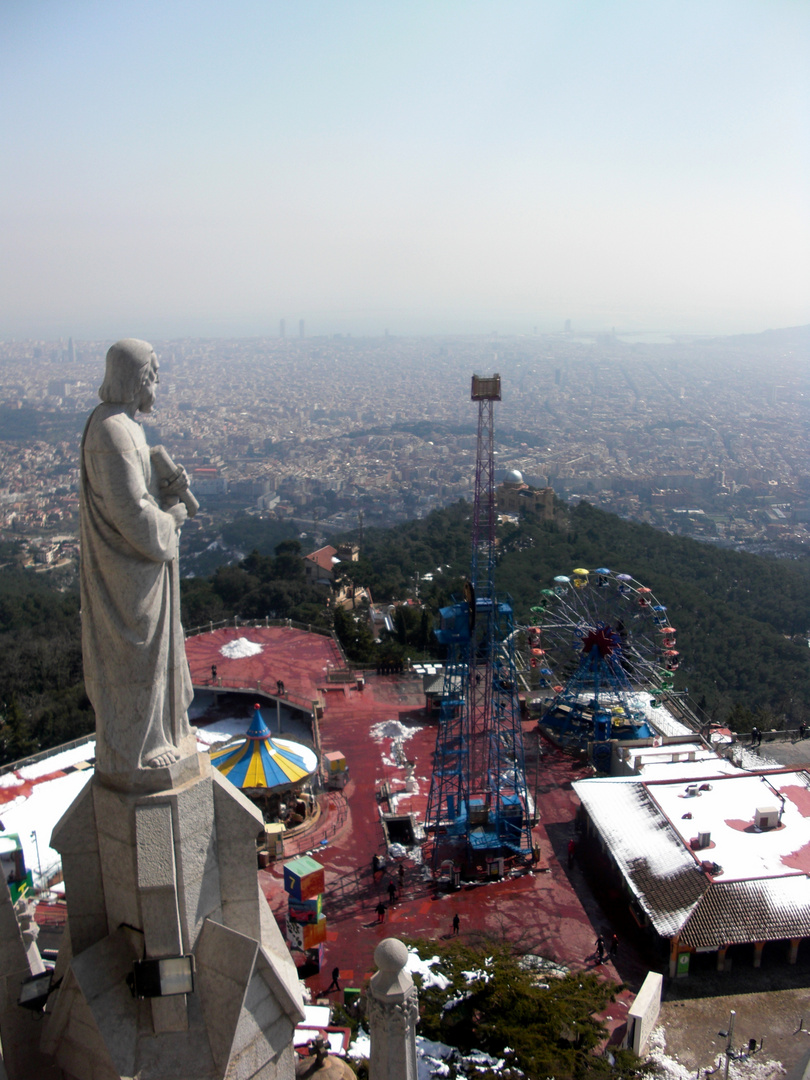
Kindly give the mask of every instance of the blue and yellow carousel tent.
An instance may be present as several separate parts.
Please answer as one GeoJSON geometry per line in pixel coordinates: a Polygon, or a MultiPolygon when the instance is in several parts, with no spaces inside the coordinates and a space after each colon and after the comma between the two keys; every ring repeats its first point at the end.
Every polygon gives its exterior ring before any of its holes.
{"type": "Polygon", "coordinates": [[[316,755],[306,747],[283,740],[274,740],[261,715],[259,706],[255,705],[252,722],[245,737],[211,752],[211,760],[218,770],[240,789],[252,789],[289,787],[305,779],[316,771],[317,763],[316,755]]]}

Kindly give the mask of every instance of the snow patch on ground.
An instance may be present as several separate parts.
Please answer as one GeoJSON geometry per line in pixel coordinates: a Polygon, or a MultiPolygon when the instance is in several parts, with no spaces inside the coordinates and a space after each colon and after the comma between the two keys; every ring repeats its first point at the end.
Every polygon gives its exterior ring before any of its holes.
{"type": "Polygon", "coordinates": [[[240,637],[232,641],[221,647],[220,654],[229,659],[235,659],[246,658],[257,654],[263,652],[263,646],[258,643],[249,641],[248,639],[240,637]]]}
{"type": "MultiPolygon", "coordinates": [[[[470,1055],[462,1056],[457,1049],[444,1043],[435,1042],[417,1035],[416,1039],[417,1059],[417,1080],[431,1080],[435,1077],[449,1076],[451,1072],[451,1061],[457,1076],[473,1076],[487,1068],[499,1072],[504,1066],[504,1059],[494,1058],[482,1051],[473,1051],[470,1055]]],[[[358,1035],[352,1042],[348,1050],[348,1057],[356,1059],[370,1059],[370,1036],[360,1028],[358,1035]]]]}
{"type": "Polygon", "coordinates": [[[416,726],[406,726],[398,720],[393,719],[381,722],[372,726],[369,732],[372,738],[377,741],[381,741],[387,738],[405,740],[410,738],[423,728],[416,726]]]}
{"type": "MultiPolygon", "coordinates": [[[[687,1068],[666,1053],[666,1036],[664,1027],[659,1026],[651,1033],[646,1056],[655,1068],[654,1072],[644,1074],[644,1080],[693,1080],[694,1070],[687,1068]]],[[[729,1063],[729,1077],[733,1080],[773,1080],[784,1075],[786,1071],[780,1062],[746,1054],[742,1057],[729,1063]]],[[[721,1053],[708,1069],[717,1068],[719,1076],[725,1071],[725,1055],[721,1053]]],[[[701,1074],[706,1070],[700,1069],[701,1074]]]]}
{"type": "Polygon", "coordinates": [[[442,990],[446,989],[450,984],[450,979],[440,973],[432,971],[432,965],[440,963],[439,956],[434,956],[428,960],[423,960],[415,949],[409,949],[406,969],[411,975],[418,974],[422,977],[422,984],[424,988],[435,986],[442,990]]]}

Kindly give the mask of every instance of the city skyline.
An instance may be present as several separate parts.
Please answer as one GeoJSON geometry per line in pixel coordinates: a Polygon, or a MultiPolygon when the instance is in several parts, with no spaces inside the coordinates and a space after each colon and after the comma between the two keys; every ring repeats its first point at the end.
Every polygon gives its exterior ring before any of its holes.
{"type": "Polygon", "coordinates": [[[585,2],[421,3],[384,7],[356,0],[341,5],[241,2],[224,11],[210,3],[72,4],[44,1],[0,11],[0,84],[7,102],[0,128],[7,155],[0,178],[0,219],[5,241],[0,282],[6,302],[0,338],[68,339],[274,336],[285,319],[288,334],[403,335],[554,331],[647,330],[728,335],[810,323],[810,71],[810,8],[789,2],[585,2]]]}

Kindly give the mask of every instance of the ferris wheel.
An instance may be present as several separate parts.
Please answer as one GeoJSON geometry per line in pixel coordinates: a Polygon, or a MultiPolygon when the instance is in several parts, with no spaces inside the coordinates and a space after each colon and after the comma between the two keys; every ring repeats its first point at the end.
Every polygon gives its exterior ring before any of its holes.
{"type": "Polygon", "coordinates": [[[679,665],[675,628],[670,625],[666,607],[659,602],[650,589],[627,573],[616,573],[604,566],[593,570],[577,567],[569,574],[560,574],[541,592],[536,605],[531,608],[532,625],[525,628],[527,663],[531,683],[555,696],[570,695],[578,682],[583,682],[582,691],[598,697],[645,693],[653,694],[651,704],[656,707],[660,698],[673,690],[675,672],[679,665]]]}

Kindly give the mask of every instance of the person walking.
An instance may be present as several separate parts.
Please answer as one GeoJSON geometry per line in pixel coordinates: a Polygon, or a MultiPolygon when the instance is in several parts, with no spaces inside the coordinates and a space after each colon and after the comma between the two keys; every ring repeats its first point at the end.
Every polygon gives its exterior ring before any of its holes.
{"type": "Polygon", "coordinates": [[[460,925],[460,918],[458,913],[455,913],[452,922],[452,932],[454,936],[458,936],[460,925]]]}
{"type": "Polygon", "coordinates": [[[381,900],[377,906],[375,910],[377,914],[377,920],[378,924],[383,922],[385,918],[386,908],[385,904],[381,900]]]}
{"type": "Polygon", "coordinates": [[[330,993],[333,989],[339,992],[340,990],[339,981],[340,971],[339,967],[334,967],[332,971],[332,981],[324,993],[330,993]]]}
{"type": "Polygon", "coordinates": [[[605,940],[602,934],[600,933],[597,938],[595,943],[597,955],[597,964],[603,964],[605,957],[605,940]]]}
{"type": "Polygon", "coordinates": [[[576,847],[574,838],[573,837],[569,839],[567,848],[568,864],[569,869],[573,867],[576,847]]]}
{"type": "Polygon", "coordinates": [[[388,886],[389,903],[393,906],[397,899],[397,889],[395,883],[391,881],[388,886]]]}

